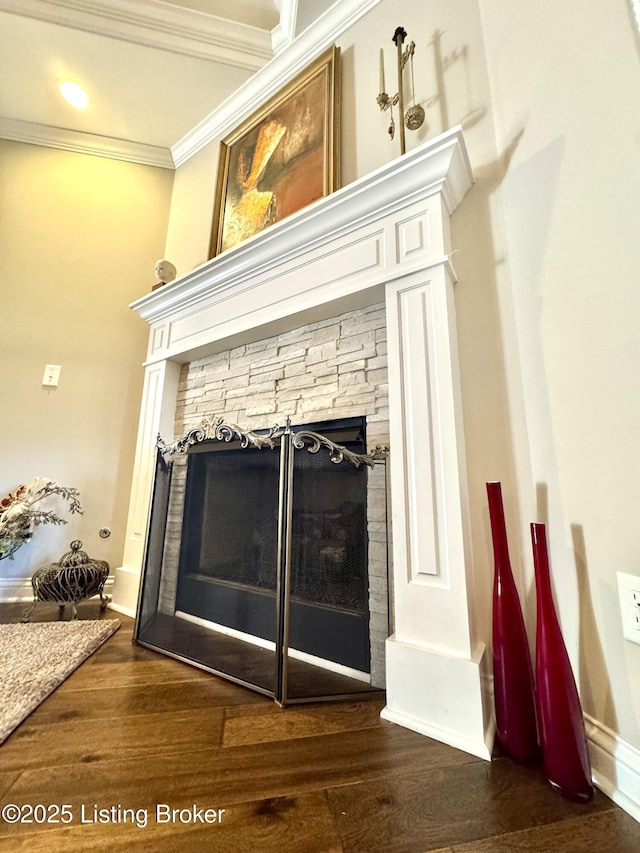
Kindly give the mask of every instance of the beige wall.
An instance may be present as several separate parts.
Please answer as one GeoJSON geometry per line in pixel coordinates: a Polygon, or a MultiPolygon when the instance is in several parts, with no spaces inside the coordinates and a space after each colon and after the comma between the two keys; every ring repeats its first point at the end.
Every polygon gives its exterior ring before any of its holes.
{"type": "Polygon", "coordinates": [[[81,538],[88,553],[118,566],[122,553],[143,374],[141,365],[146,353],[147,327],[128,308],[128,303],[151,289],[155,262],[163,254],[173,176],[170,171],[18,143],[0,141],[0,317],[3,329],[0,338],[0,494],[38,475],[80,488],[84,515],[59,528],[41,527],[31,542],[17,553],[14,561],[0,562],[0,580],[29,576],[38,565],[60,557],[72,538],[81,538]],[[40,385],[47,362],[63,366],[58,390],[46,390],[40,385]],[[104,541],[97,536],[100,527],[111,527],[112,537],[104,541]]]}
{"type": "Polygon", "coordinates": [[[167,235],[166,256],[176,265],[178,277],[185,274],[208,260],[210,243],[219,152],[218,144],[210,144],[189,160],[175,172],[175,181],[167,235]]]}
{"type": "Polygon", "coordinates": [[[637,511],[640,504],[640,456],[636,447],[640,428],[640,351],[638,329],[640,313],[640,173],[638,165],[640,130],[640,51],[629,5],[622,0],[567,3],[481,0],[499,151],[514,149],[493,210],[496,233],[505,222],[496,274],[511,412],[512,440],[517,469],[517,494],[523,541],[528,520],[548,521],[553,575],[564,633],[579,680],[584,710],[640,747],[640,647],[622,639],[615,570],[640,575],[637,511]]]}
{"type": "Polygon", "coordinates": [[[486,479],[504,482],[514,567],[519,576],[532,640],[536,621],[529,521],[547,521],[554,581],[562,625],[586,713],[640,748],[640,647],[623,640],[615,571],[640,575],[636,516],[640,502],[640,455],[635,446],[640,424],[638,320],[640,316],[640,171],[637,165],[640,134],[640,49],[628,3],[599,0],[591,4],[487,0],[432,4],[409,15],[409,4],[385,0],[346,35],[343,46],[344,93],[343,174],[348,181],[385,162],[395,144],[381,138],[380,119],[373,104],[377,87],[376,48],[404,20],[416,45],[416,95],[427,107],[428,130],[407,135],[407,148],[459,122],[463,125],[476,182],[453,219],[454,263],[459,278],[456,294],[479,624],[487,637],[492,566],[485,492],[486,479]],[[436,67],[434,50],[440,40],[441,56],[454,58],[436,67]]]}

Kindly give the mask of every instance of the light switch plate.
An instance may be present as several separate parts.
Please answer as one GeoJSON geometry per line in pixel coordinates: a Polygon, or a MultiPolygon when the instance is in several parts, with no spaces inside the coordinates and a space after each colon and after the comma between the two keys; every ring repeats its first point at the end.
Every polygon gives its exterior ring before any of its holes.
{"type": "Polygon", "coordinates": [[[61,369],[61,365],[49,365],[48,363],[45,367],[42,383],[43,386],[50,387],[58,387],[61,369]]]}

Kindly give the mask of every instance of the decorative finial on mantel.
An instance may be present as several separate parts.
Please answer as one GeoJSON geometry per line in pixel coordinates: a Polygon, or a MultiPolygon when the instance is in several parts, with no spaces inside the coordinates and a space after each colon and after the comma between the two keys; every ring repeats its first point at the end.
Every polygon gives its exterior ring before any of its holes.
{"type": "Polygon", "coordinates": [[[163,285],[172,281],[176,278],[177,272],[176,267],[169,261],[165,259],[160,259],[156,261],[155,268],[155,273],[157,280],[151,290],[155,290],[163,285]]]}

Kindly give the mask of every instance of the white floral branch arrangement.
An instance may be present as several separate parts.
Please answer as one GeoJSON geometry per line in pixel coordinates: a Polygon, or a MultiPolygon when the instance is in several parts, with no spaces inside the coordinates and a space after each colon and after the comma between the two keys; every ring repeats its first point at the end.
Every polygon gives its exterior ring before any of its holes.
{"type": "Polygon", "coordinates": [[[44,524],[67,524],[66,520],[50,509],[42,508],[39,502],[56,495],[68,504],[68,510],[71,514],[82,513],[77,489],[58,485],[47,478],[37,477],[26,485],[22,485],[13,493],[9,493],[0,503],[0,560],[13,557],[18,548],[32,537],[34,528],[44,524]]]}

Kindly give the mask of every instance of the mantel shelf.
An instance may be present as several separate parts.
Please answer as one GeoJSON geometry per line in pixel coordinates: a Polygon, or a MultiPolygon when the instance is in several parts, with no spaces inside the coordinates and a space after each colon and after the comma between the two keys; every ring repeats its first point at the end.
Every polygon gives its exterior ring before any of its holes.
{"type": "Polygon", "coordinates": [[[147,364],[168,358],[182,363],[230,342],[248,342],[253,331],[260,335],[290,317],[326,310],[348,310],[380,296],[379,289],[394,278],[447,260],[449,251],[449,218],[473,182],[461,128],[456,127],[336,192],[316,202],[218,256],[180,278],[135,301],[130,307],[152,326],[147,364]]]}
{"type": "Polygon", "coordinates": [[[473,182],[472,174],[461,128],[457,126],[368,175],[323,198],[200,266],[174,281],[131,303],[130,307],[149,323],[168,317],[175,311],[199,300],[203,293],[232,288],[235,283],[250,274],[252,278],[258,274],[267,275],[275,267],[282,267],[320,246],[336,241],[420,200],[438,193],[442,195],[448,215],[452,214],[473,182]]]}

